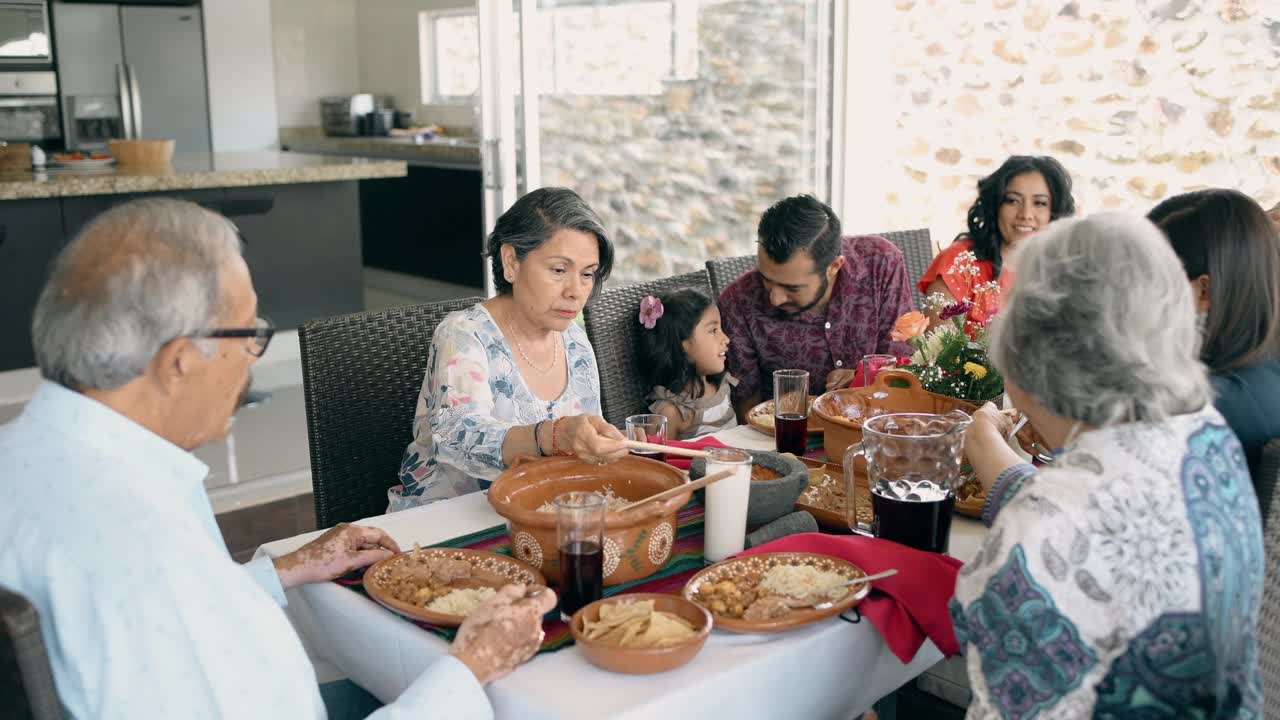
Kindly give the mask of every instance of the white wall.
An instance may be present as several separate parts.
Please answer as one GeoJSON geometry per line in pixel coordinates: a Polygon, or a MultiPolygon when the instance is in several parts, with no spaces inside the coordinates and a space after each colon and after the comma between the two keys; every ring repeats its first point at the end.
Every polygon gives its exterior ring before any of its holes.
{"type": "Polygon", "coordinates": [[[471,106],[421,106],[421,70],[419,46],[419,12],[455,8],[476,8],[475,0],[356,0],[358,33],[359,79],[363,91],[389,94],[395,97],[398,107],[413,111],[418,122],[457,126],[472,126],[476,122],[471,106]]]}
{"type": "Polygon", "coordinates": [[[278,128],[269,5],[261,0],[204,0],[202,7],[204,21],[212,142],[214,152],[245,151],[271,149],[278,146],[278,128]]]}
{"type": "Polygon", "coordinates": [[[271,0],[270,5],[274,51],[276,94],[279,122],[281,127],[318,126],[320,122],[318,101],[321,97],[361,92],[358,67],[355,0],[271,0]]]}

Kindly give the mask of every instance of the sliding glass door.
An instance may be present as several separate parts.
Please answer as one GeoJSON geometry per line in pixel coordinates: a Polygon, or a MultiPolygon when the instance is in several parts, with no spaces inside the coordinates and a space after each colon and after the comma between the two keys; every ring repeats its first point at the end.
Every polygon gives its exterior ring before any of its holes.
{"type": "Polygon", "coordinates": [[[479,0],[482,65],[481,120],[485,157],[486,227],[521,194],[539,186],[560,185],[575,188],[600,214],[617,247],[615,283],[648,279],[697,270],[708,257],[754,253],[755,227],[761,212],[780,197],[803,192],[831,199],[832,0],[479,0]]]}

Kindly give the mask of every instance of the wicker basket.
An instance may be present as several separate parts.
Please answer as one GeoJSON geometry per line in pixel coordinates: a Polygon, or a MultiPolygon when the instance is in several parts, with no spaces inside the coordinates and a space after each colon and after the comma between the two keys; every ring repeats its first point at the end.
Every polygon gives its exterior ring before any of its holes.
{"type": "Polygon", "coordinates": [[[112,140],[108,142],[110,152],[120,166],[166,166],[171,162],[175,146],[175,141],[171,139],[145,139],[141,140],[112,140]]]}
{"type": "Polygon", "coordinates": [[[32,167],[31,154],[31,145],[24,143],[13,143],[15,144],[0,145],[0,171],[23,171],[28,170],[32,167]]]}

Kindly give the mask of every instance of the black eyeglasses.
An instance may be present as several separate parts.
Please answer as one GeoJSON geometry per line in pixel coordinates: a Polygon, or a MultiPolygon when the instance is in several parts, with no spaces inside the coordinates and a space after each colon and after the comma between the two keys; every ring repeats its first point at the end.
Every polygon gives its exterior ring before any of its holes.
{"type": "Polygon", "coordinates": [[[268,347],[276,329],[274,325],[267,319],[258,317],[254,328],[217,328],[194,333],[189,337],[198,338],[250,338],[254,341],[246,346],[247,351],[256,357],[261,357],[268,347]]]}

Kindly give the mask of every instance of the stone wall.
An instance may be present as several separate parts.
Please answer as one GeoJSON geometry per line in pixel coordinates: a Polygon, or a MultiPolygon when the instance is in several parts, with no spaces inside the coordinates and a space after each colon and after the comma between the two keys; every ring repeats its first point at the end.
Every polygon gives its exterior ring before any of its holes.
{"type": "Polygon", "coordinates": [[[894,94],[887,106],[895,109],[897,132],[892,139],[897,166],[883,188],[892,228],[930,224],[935,239],[945,243],[963,228],[965,211],[974,198],[976,179],[994,170],[1009,153],[1054,154],[1073,175],[1078,211],[1114,209],[1144,212],[1167,195],[1207,186],[1231,186],[1251,195],[1268,207],[1280,199],[1280,3],[1248,0],[1094,0],[1017,2],[1013,0],[895,0],[892,18],[894,94]],[[923,219],[920,198],[929,198],[923,219]]]}
{"type": "Polygon", "coordinates": [[[614,283],[656,278],[700,269],[707,257],[753,253],[755,226],[762,211],[783,195],[813,191],[811,145],[806,147],[805,98],[812,104],[813,90],[805,91],[805,18],[811,4],[808,0],[702,2],[697,16],[698,70],[696,79],[666,81],[661,94],[621,96],[574,94],[544,94],[541,98],[542,184],[575,187],[601,214],[618,248],[614,283]]]}
{"type": "MultiPolygon", "coordinates": [[[[893,49],[881,66],[850,69],[893,77],[889,97],[858,104],[894,115],[890,136],[850,140],[890,148],[888,167],[874,168],[881,218],[844,219],[849,230],[928,227],[943,245],[962,230],[977,180],[1014,153],[1053,154],[1072,172],[1080,212],[1116,209],[1144,212],[1166,195],[1204,186],[1235,186],[1269,207],[1280,199],[1280,1],[1268,0],[855,0],[893,3],[886,28],[893,49]]],[[[751,253],[759,213],[783,195],[827,190],[812,177],[812,86],[812,40],[804,30],[817,4],[811,0],[701,0],[697,14],[697,77],[665,83],[659,95],[545,94],[541,99],[543,183],[574,186],[599,210],[618,246],[617,281],[649,279],[701,268],[706,257],[751,253]]],[[[643,32],[632,26],[600,32],[643,32]]]]}

